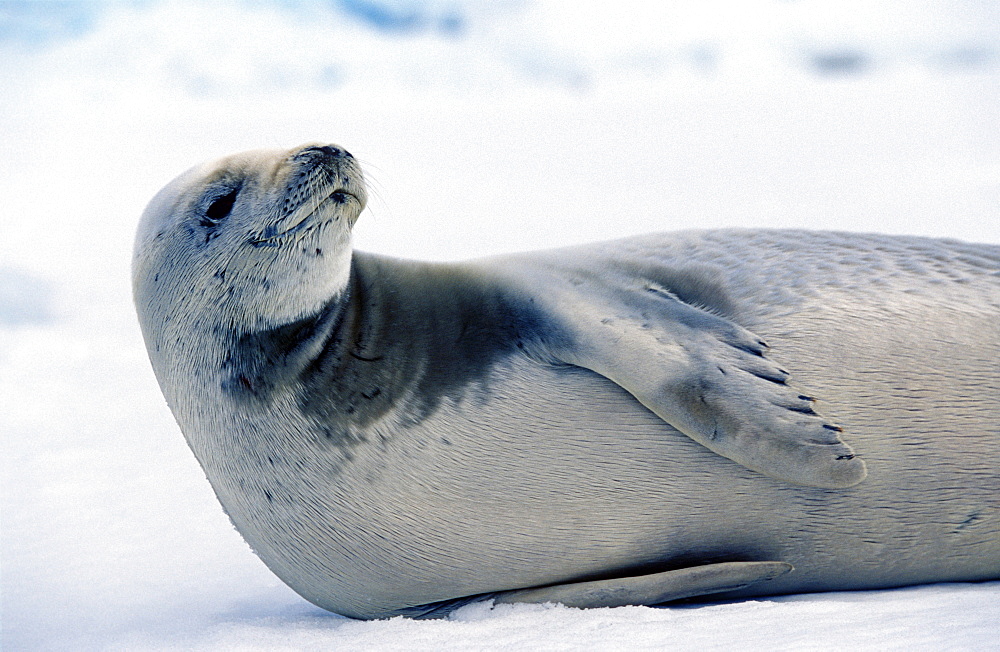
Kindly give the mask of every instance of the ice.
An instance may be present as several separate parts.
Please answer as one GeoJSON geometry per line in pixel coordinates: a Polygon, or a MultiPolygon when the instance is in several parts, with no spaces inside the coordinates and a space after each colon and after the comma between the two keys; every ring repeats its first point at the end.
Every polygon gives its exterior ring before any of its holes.
{"type": "Polygon", "coordinates": [[[1000,640],[1000,582],[805,596],[667,609],[632,608],[586,611],[555,607],[469,605],[446,621],[350,621],[309,606],[266,570],[230,526],[168,412],[150,371],[131,306],[129,268],[134,227],[146,201],[167,181],[199,161],[240,150],[329,140],[345,146],[364,163],[374,195],[356,230],[358,248],[413,258],[452,259],[691,227],[773,226],[909,233],[1000,243],[1000,61],[1000,13],[991,2],[835,2],[831,0],[648,3],[484,2],[9,3],[0,4],[0,197],[0,396],[2,400],[2,617],[4,649],[551,649],[984,649],[1000,640]],[[405,30],[372,13],[413,18],[405,30]]]}

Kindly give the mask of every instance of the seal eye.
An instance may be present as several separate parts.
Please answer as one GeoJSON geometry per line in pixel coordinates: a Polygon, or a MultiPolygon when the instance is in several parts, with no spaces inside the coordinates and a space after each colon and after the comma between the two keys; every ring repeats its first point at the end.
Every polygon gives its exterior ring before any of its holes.
{"type": "Polygon", "coordinates": [[[223,219],[229,215],[233,207],[240,188],[238,187],[233,189],[228,193],[219,197],[212,201],[205,213],[201,221],[202,226],[210,227],[215,226],[223,219]]]}

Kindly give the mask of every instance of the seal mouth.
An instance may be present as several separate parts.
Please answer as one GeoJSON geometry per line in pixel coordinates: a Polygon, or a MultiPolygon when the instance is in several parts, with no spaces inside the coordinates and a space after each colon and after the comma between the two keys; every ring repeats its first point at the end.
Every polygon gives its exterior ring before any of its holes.
{"type": "Polygon", "coordinates": [[[273,218],[262,230],[250,233],[252,246],[280,246],[282,239],[324,227],[342,219],[348,222],[346,228],[350,229],[365,206],[367,198],[361,171],[349,152],[335,146],[308,145],[291,151],[279,165],[279,170],[291,168],[291,173],[285,178],[285,187],[273,218]]]}
{"type": "Polygon", "coordinates": [[[256,246],[278,246],[276,241],[304,230],[310,225],[310,218],[318,212],[322,206],[328,202],[340,205],[353,201],[363,210],[364,203],[354,192],[342,187],[332,187],[328,190],[315,193],[310,200],[301,205],[287,217],[281,220],[282,225],[268,225],[260,236],[251,239],[250,243],[256,246]]]}

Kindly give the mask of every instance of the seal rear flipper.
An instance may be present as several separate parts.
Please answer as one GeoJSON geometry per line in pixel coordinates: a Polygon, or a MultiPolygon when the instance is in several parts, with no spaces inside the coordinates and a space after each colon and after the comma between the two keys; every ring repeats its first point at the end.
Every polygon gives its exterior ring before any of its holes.
{"type": "Polygon", "coordinates": [[[647,575],[557,585],[504,592],[495,596],[495,603],[560,603],[568,607],[589,608],[612,607],[632,605],[654,605],[691,597],[741,589],[753,584],[771,580],[792,571],[793,566],[783,562],[726,562],[680,569],[647,575]]]}
{"type": "Polygon", "coordinates": [[[724,562],[638,576],[572,583],[475,595],[394,610],[393,615],[421,619],[444,618],[457,609],[472,603],[493,599],[496,604],[528,603],[532,604],[557,603],[576,608],[594,608],[628,606],[650,606],[687,598],[741,589],[756,583],[772,580],[793,570],[793,565],[783,562],[724,562]]]}

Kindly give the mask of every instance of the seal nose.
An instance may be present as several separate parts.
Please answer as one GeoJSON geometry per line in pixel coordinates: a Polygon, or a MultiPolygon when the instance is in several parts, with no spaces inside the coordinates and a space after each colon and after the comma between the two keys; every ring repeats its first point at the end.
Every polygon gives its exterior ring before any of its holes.
{"type": "Polygon", "coordinates": [[[325,157],[336,158],[353,158],[349,151],[333,146],[325,145],[323,146],[311,146],[303,148],[296,156],[315,154],[318,154],[325,157]]]}

